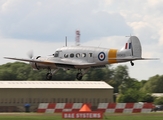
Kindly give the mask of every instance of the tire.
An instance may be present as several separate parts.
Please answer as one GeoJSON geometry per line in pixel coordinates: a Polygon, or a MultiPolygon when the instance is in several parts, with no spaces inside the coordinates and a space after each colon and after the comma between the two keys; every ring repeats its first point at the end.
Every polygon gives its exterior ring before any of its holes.
{"type": "Polygon", "coordinates": [[[82,77],[82,73],[77,73],[76,78],[77,80],[81,80],[83,76],[82,77]]]}
{"type": "Polygon", "coordinates": [[[47,73],[46,78],[46,80],[51,80],[52,78],[52,73],[47,73]]]}

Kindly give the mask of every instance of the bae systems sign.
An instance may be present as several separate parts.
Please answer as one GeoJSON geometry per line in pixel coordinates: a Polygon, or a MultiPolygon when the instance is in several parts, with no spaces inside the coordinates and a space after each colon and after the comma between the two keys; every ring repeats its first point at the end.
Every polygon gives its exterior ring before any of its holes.
{"type": "Polygon", "coordinates": [[[80,118],[84,119],[85,117],[85,119],[92,118],[101,119],[103,117],[103,113],[99,112],[63,112],[62,114],[62,118],[80,118]]]}

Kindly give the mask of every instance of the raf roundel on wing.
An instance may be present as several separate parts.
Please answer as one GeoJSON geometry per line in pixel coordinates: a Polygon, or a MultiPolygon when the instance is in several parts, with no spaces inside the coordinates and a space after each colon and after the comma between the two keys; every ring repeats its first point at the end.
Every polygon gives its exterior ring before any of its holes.
{"type": "Polygon", "coordinates": [[[105,58],[105,53],[104,52],[100,52],[98,55],[98,59],[101,61],[103,61],[105,58]]]}

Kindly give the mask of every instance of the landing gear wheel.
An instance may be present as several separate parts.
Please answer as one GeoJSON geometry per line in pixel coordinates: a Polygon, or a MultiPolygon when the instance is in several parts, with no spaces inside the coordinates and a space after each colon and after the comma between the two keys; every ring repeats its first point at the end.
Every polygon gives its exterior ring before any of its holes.
{"type": "Polygon", "coordinates": [[[47,73],[46,75],[46,79],[49,80],[53,79],[52,78],[52,73],[47,73]]]}
{"type": "Polygon", "coordinates": [[[131,66],[134,66],[134,63],[131,61],[130,60],[131,66]]]}
{"type": "Polygon", "coordinates": [[[82,73],[77,73],[76,78],[79,80],[81,80],[83,76],[82,73]]]}

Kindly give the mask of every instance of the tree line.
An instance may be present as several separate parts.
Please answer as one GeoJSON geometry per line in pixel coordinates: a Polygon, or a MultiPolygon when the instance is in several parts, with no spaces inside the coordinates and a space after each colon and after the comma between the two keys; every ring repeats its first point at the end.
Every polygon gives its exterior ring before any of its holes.
{"type": "MultiPolygon", "coordinates": [[[[118,95],[116,99],[117,102],[153,102],[156,104],[163,104],[163,98],[156,98],[151,95],[151,93],[163,93],[163,86],[162,88],[163,82],[163,75],[156,75],[151,77],[147,80],[142,80],[140,81],[136,79],[129,76],[128,68],[125,64],[124,66],[120,65],[115,68],[111,68],[113,67],[109,65],[105,68],[95,69],[91,69],[83,76],[82,80],[85,81],[104,81],[108,83],[110,85],[114,87],[114,93],[118,93],[118,95]]],[[[31,81],[38,80],[42,81],[45,80],[45,77],[48,71],[46,70],[42,70],[36,71],[38,70],[33,70],[29,64],[21,62],[15,62],[13,63],[8,63],[1,65],[0,66],[0,80],[6,81],[10,81],[14,80],[19,81],[26,80],[31,81]]],[[[52,81],[72,81],[76,80],[76,76],[77,70],[65,70],[61,69],[54,75],[53,76],[52,81]]]]}

